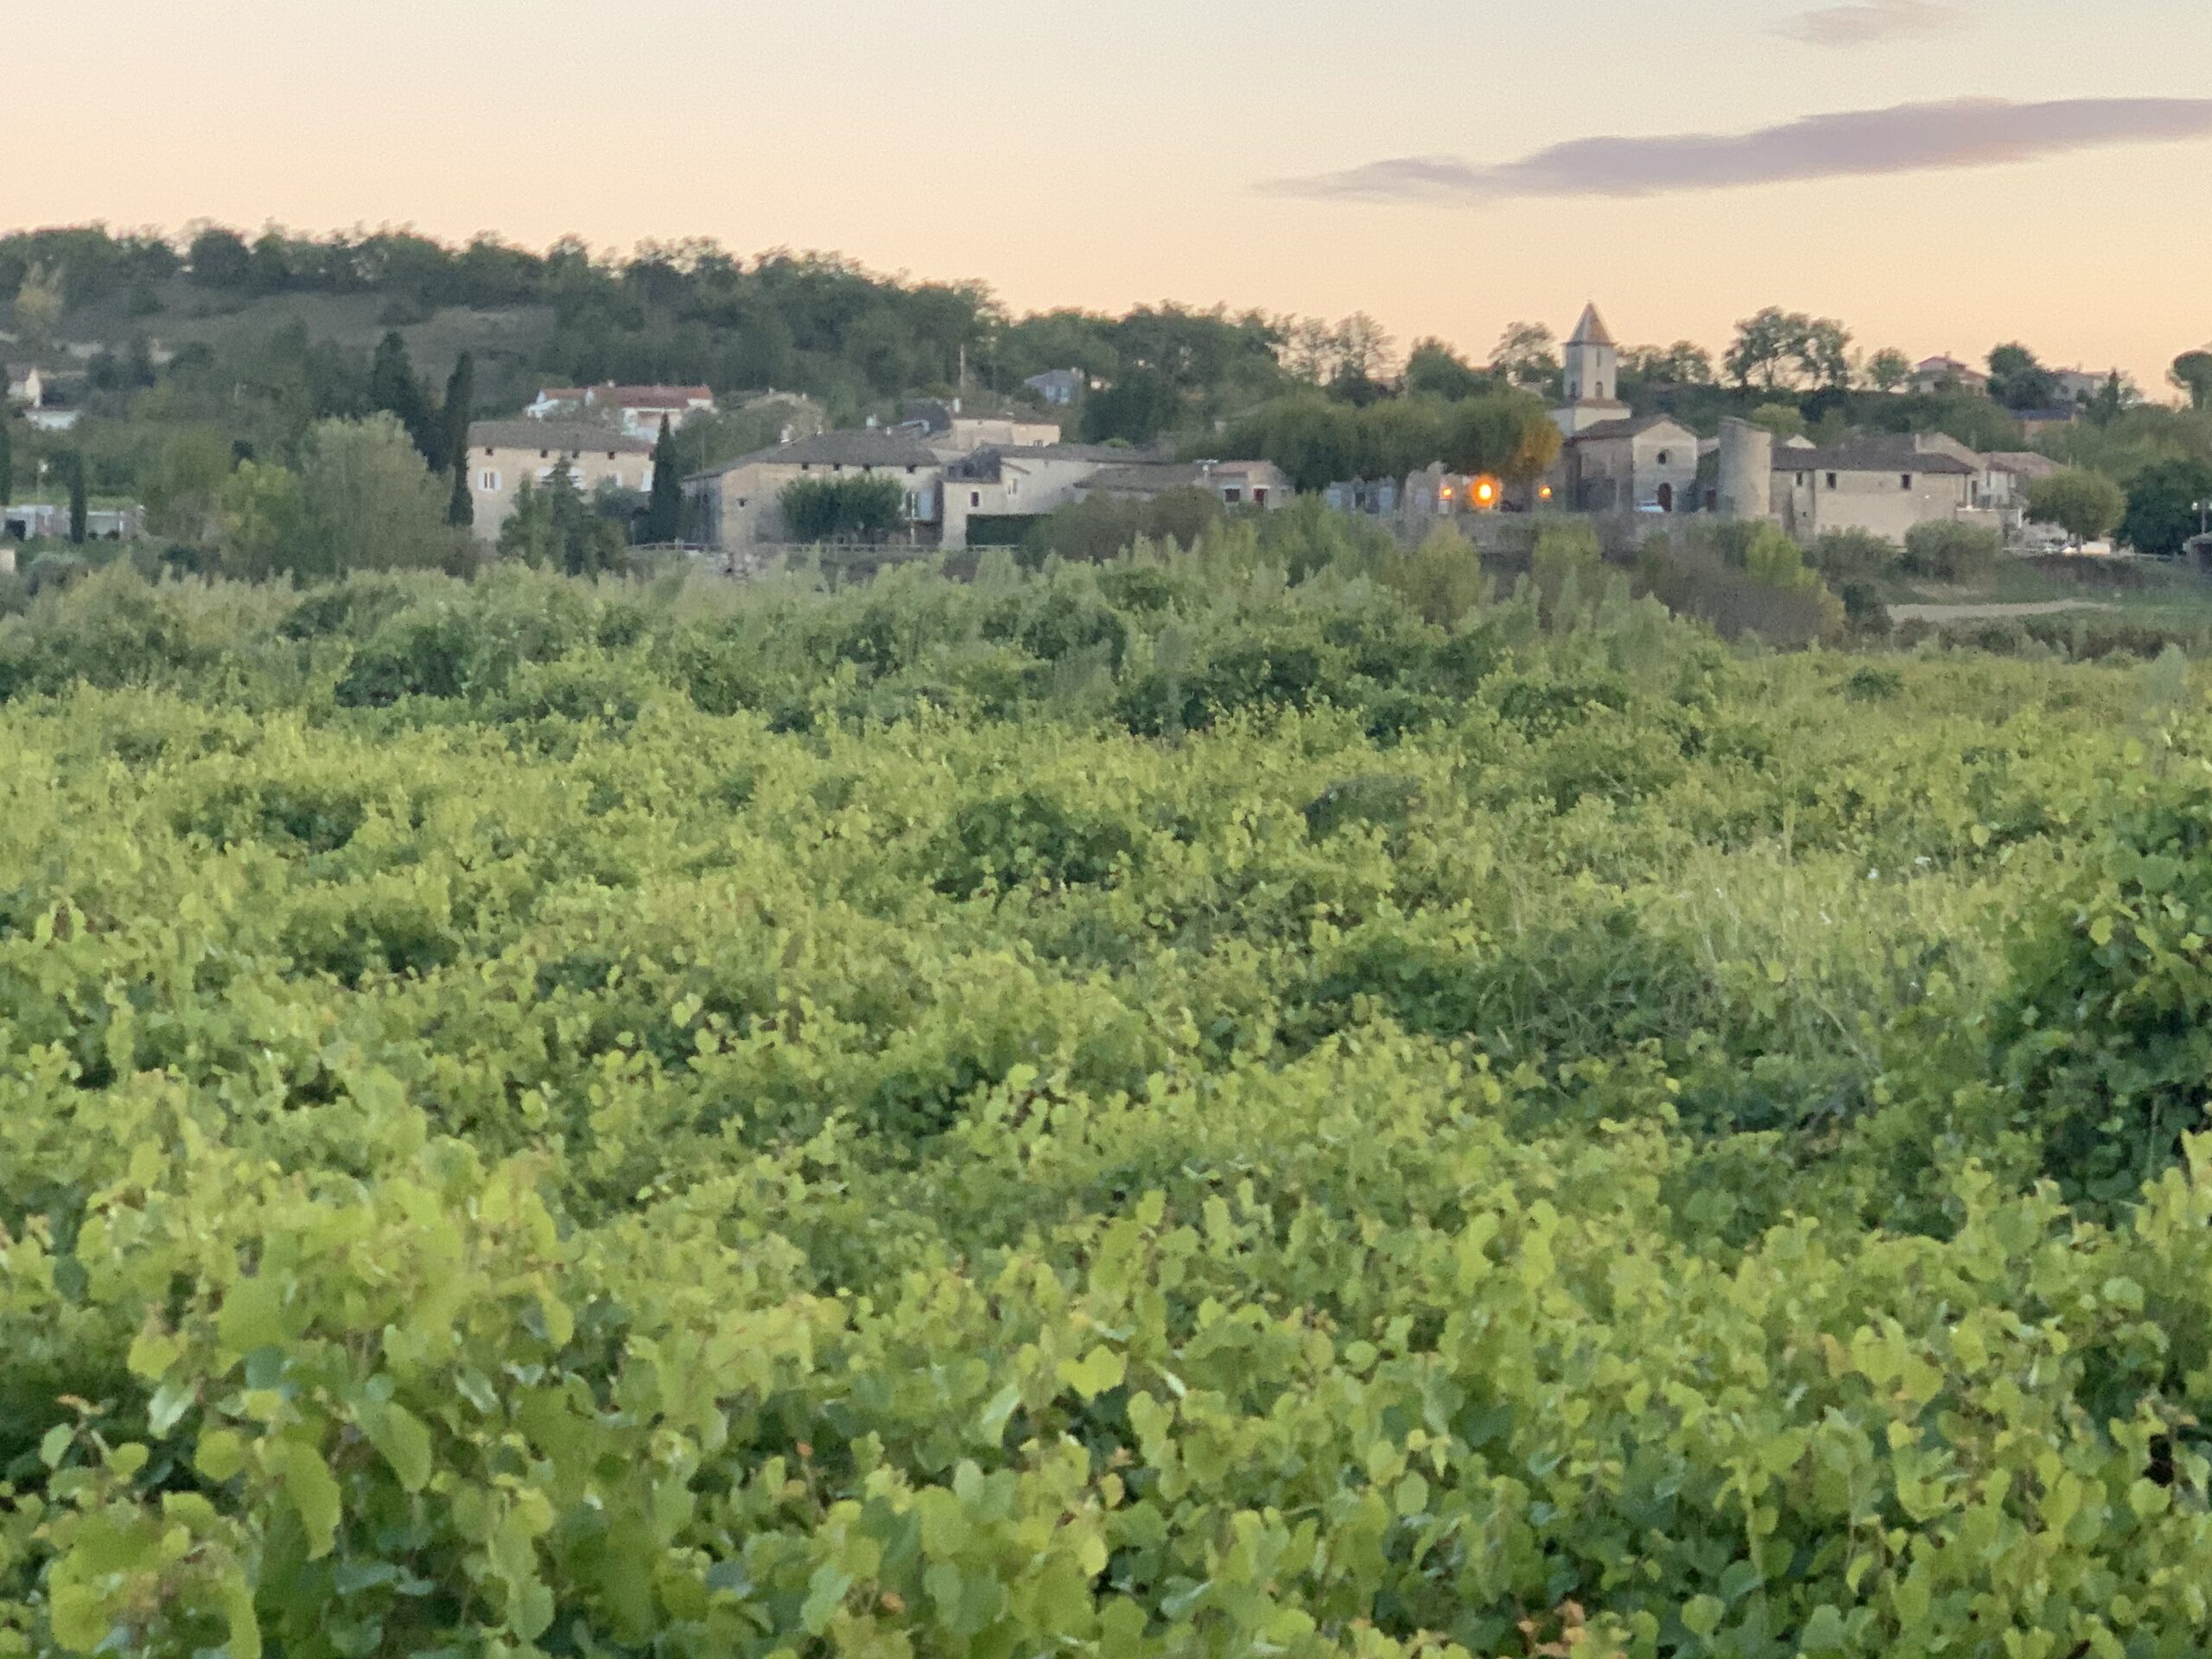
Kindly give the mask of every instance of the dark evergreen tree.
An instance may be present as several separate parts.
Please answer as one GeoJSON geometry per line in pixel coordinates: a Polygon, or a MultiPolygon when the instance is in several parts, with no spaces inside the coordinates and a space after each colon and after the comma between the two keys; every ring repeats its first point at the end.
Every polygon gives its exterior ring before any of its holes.
{"type": "Polygon", "coordinates": [[[398,419],[429,467],[442,472],[449,461],[442,450],[443,423],[435,417],[428,393],[413,368],[403,337],[396,331],[388,332],[378,346],[372,361],[369,391],[372,409],[389,412],[398,419]]]}
{"type": "Polygon", "coordinates": [[[71,452],[67,461],[69,494],[69,539],[72,543],[80,545],[86,540],[89,507],[85,465],[81,452],[71,452]]]}
{"type": "Polygon", "coordinates": [[[0,508],[11,504],[13,476],[12,442],[4,412],[0,412],[0,508]]]}
{"type": "Polygon", "coordinates": [[[645,521],[644,539],[649,544],[664,545],[678,541],[681,533],[682,499],[680,468],[670,421],[663,416],[653,454],[653,472],[645,521]]]}
{"type": "Polygon", "coordinates": [[[459,357],[448,383],[442,416],[442,442],[446,462],[452,471],[452,490],[448,510],[448,522],[459,528],[470,528],[474,523],[473,493],[471,489],[468,434],[473,417],[474,381],[473,355],[464,351],[459,357]]]}

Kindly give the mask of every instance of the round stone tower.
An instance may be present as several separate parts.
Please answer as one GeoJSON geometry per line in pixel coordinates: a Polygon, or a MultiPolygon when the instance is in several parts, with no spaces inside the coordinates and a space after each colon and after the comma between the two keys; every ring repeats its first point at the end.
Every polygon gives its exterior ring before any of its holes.
{"type": "Polygon", "coordinates": [[[1770,431],[1733,416],[1722,421],[1719,451],[1718,512],[1728,519],[1765,519],[1772,517],[1773,434],[1770,431]]]}

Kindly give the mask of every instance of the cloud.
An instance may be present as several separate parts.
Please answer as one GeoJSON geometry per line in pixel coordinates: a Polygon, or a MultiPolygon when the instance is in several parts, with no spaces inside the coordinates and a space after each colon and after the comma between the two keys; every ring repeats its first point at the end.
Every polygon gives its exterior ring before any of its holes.
{"type": "Polygon", "coordinates": [[[1471,205],[1512,198],[1636,197],[1783,182],[2019,162],[2100,146],[2212,137],[2212,99],[2107,99],[2029,103],[1974,99],[1817,115],[1745,133],[1598,137],[1564,143],[1510,162],[1482,165],[1444,155],[1380,160],[1338,173],[1262,182],[1262,193],[1295,198],[1471,205]]]}
{"type": "Polygon", "coordinates": [[[1922,37],[1942,32],[1961,22],[1962,15],[1956,7],[1930,0],[1863,0],[1858,3],[1835,4],[1812,9],[1786,18],[1776,26],[1777,32],[1816,46],[1846,48],[1897,40],[1922,37]]]}

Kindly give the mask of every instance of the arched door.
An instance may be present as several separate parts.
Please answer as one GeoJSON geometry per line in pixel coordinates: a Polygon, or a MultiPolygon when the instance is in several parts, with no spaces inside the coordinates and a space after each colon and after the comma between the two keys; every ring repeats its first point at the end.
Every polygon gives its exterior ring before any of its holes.
{"type": "Polygon", "coordinates": [[[1675,506],[1675,494],[1671,482],[1663,482],[1659,485],[1656,494],[1656,504],[1662,512],[1673,512],[1675,506]]]}

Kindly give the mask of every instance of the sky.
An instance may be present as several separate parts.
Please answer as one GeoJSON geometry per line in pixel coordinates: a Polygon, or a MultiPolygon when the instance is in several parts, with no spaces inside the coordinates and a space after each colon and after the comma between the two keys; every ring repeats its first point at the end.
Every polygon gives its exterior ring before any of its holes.
{"type": "Polygon", "coordinates": [[[73,89],[67,108],[12,127],[0,223],[179,226],[195,218],[314,231],[392,223],[457,239],[485,230],[535,246],[573,232],[601,247],[708,236],[736,251],[830,249],[915,278],[983,280],[1016,310],[1177,302],[1335,318],[1363,309],[1405,344],[1433,334],[1481,359],[1510,321],[1539,320],[1564,333],[1592,299],[1623,342],[1726,344],[1736,320],[1768,303],[1842,319],[1862,347],[1972,358],[2018,338],[2055,365],[2120,366],[2162,395],[2166,364],[2212,334],[2212,5],[2189,0],[1580,0],[1546,6],[1474,0],[659,0],[649,8],[556,0],[71,0],[39,21],[40,83],[73,89]]]}

